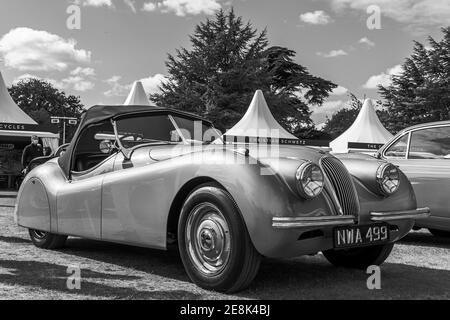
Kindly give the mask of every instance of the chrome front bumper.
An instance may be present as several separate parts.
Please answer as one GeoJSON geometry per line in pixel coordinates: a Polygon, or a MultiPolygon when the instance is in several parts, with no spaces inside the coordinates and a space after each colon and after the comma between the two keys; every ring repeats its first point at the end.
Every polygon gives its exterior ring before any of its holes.
{"type": "MultiPolygon", "coordinates": [[[[279,229],[286,229],[297,228],[314,227],[337,226],[354,225],[357,220],[357,217],[350,215],[340,216],[331,216],[309,217],[272,217],[272,227],[279,229]]],[[[383,212],[370,212],[370,217],[372,221],[377,222],[397,220],[408,219],[416,219],[425,218],[430,215],[430,208],[419,208],[414,210],[393,211],[383,212]]]]}
{"type": "Polygon", "coordinates": [[[388,221],[406,219],[419,219],[426,218],[430,216],[430,209],[427,207],[423,208],[419,208],[415,210],[394,211],[386,212],[370,212],[371,220],[376,222],[383,221],[388,221]]]}

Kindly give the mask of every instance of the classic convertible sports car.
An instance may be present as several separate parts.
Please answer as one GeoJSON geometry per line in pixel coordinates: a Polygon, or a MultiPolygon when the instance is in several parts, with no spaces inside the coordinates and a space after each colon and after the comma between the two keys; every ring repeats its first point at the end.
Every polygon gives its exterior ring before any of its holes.
{"type": "Polygon", "coordinates": [[[63,246],[68,235],[166,250],[173,243],[177,244],[186,271],[192,281],[204,288],[233,293],[247,287],[256,275],[262,257],[291,257],[321,252],[335,266],[361,268],[382,263],[389,255],[395,242],[408,233],[417,218],[429,216],[429,208],[417,208],[414,192],[406,176],[393,165],[378,159],[339,159],[323,151],[296,145],[298,141],[280,140],[268,147],[277,149],[276,156],[259,153],[260,144],[246,142],[238,144],[222,143],[211,123],[197,116],[175,110],[144,106],[94,106],[86,111],[74,138],[64,153],[33,169],[26,177],[19,191],[15,213],[19,225],[28,228],[33,243],[38,247],[52,249],[63,246]],[[199,137],[196,128],[206,133],[199,137]]]}
{"type": "Polygon", "coordinates": [[[442,121],[438,122],[426,123],[406,128],[400,132],[381,148],[378,153],[378,157],[390,161],[401,168],[412,183],[417,199],[419,205],[425,204],[430,207],[432,213],[430,217],[426,219],[422,219],[416,222],[416,227],[421,228],[428,228],[433,235],[445,237],[450,237],[450,121],[442,121]]]}

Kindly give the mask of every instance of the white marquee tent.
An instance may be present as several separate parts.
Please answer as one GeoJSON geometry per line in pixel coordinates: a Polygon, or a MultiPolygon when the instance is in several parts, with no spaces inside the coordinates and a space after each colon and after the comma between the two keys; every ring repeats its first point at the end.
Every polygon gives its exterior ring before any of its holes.
{"type": "Polygon", "coordinates": [[[265,137],[270,138],[293,139],[298,139],[296,137],[284,129],[274,118],[269,108],[261,90],[257,90],[246,113],[240,121],[233,127],[224,134],[228,137],[230,136],[241,137],[265,137]]]}
{"type": "Polygon", "coordinates": [[[142,84],[140,81],[135,81],[129,94],[125,102],[124,101],[124,105],[146,105],[151,106],[149,101],[142,84]]]}
{"type": "Polygon", "coordinates": [[[31,137],[32,135],[36,135],[41,138],[56,139],[56,148],[59,138],[59,134],[47,132],[42,132],[38,130],[38,124],[21,109],[16,104],[10,96],[1,73],[0,71],[0,136],[27,137],[31,137]],[[34,127],[35,130],[25,130],[25,127],[34,127]]]}
{"type": "Polygon", "coordinates": [[[349,129],[348,129],[329,144],[334,153],[363,152],[366,151],[373,151],[388,141],[392,138],[392,134],[383,126],[378,117],[370,99],[366,99],[356,119],[349,129]],[[356,147],[349,146],[349,143],[356,147]]]}
{"type": "Polygon", "coordinates": [[[3,77],[0,71],[0,123],[17,123],[26,124],[37,125],[37,123],[23,111],[17,106],[9,94],[7,89],[3,77]]]}
{"type": "Polygon", "coordinates": [[[58,147],[59,141],[59,134],[48,132],[43,132],[39,130],[39,126],[36,122],[17,106],[9,94],[0,71],[0,185],[5,185],[6,180],[6,187],[11,188],[14,177],[18,175],[22,169],[20,161],[21,156],[24,146],[30,143],[30,137],[36,135],[41,139],[44,147],[50,147],[53,151],[58,147]]]}

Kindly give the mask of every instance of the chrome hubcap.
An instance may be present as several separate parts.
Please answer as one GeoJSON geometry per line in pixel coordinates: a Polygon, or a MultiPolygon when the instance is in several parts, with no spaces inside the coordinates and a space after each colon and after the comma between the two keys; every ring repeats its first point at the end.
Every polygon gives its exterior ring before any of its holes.
{"type": "Polygon", "coordinates": [[[194,208],[189,215],[185,229],[186,241],[186,246],[190,257],[196,268],[203,273],[207,275],[215,275],[219,273],[224,269],[228,262],[230,253],[230,244],[231,242],[229,228],[225,218],[219,209],[214,205],[210,203],[201,203],[194,208]]]}
{"type": "Polygon", "coordinates": [[[46,232],[37,230],[34,230],[34,234],[36,238],[42,240],[40,239],[46,238],[44,237],[48,234],[46,232]]]}

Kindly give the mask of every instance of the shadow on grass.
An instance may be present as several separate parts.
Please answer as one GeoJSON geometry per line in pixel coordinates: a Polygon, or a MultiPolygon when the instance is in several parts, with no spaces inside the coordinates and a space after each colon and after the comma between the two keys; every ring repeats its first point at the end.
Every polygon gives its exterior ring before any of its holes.
{"type": "Polygon", "coordinates": [[[13,243],[31,243],[31,240],[29,239],[22,238],[18,237],[14,237],[0,236],[0,242],[13,243]]]}
{"type": "Polygon", "coordinates": [[[430,247],[450,249],[450,238],[440,237],[435,236],[428,232],[421,231],[419,232],[411,232],[400,241],[401,244],[408,245],[413,245],[430,247]]]}
{"type": "Polygon", "coordinates": [[[134,281],[140,278],[136,276],[120,275],[99,272],[83,269],[81,271],[81,290],[71,290],[67,289],[66,281],[69,275],[67,272],[67,266],[43,262],[31,261],[0,260],[0,267],[7,269],[6,273],[0,274],[0,283],[12,285],[27,286],[62,292],[69,294],[80,295],[78,294],[117,299],[198,299],[198,295],[184,290],[167,290],[144,291],[131,287],[114,287],[89,281],[88,279],[134,281]]]}
{"type": "Polygon", "coordinates": [[[182,281],[190,281],[185,271],[177,248],[173,247],[166,251],[112,243],[78,238],[69,238],[65,248],[61,250],[64,253],[112,264],[148,273],[155,273],[158,275],[182,281]]]}
{"type": "Polygon", "coordinates": [[[448,289],[450,285],[450,271],[432,269],[401,264],[384,263],[381,267],[381,290],[368,290],[367,285],[367,280],[369,276],[365,271],[342,268],[337,268],[329,264],[322,255],[312,257],[304,257],[284,260],[276,259],[264,259],[260,270],[251,287],[238,295],[246,298],[269,299],[429,299],[450,299],[450,293],[448,289]]]}
{"type": "MultiPolygon", "coordinates": [[[[366,285],[369,275],[362,271],[335,267],[328,263],[322,255],[308,256],[292,259],[264,259],[259,272],[249,289],[233,295],[253,299],[420,299],[450,299],[448,288],[450,284],[450,271],[433,269],[400,264],[385,263],[381,268],[381,290],[369,290],[366,285]]],[[[113,264],[172,279],[184,281],[189,281],[176,250],[162,251],[80,239],[70,239],[64,253],[113,264]]]]}

